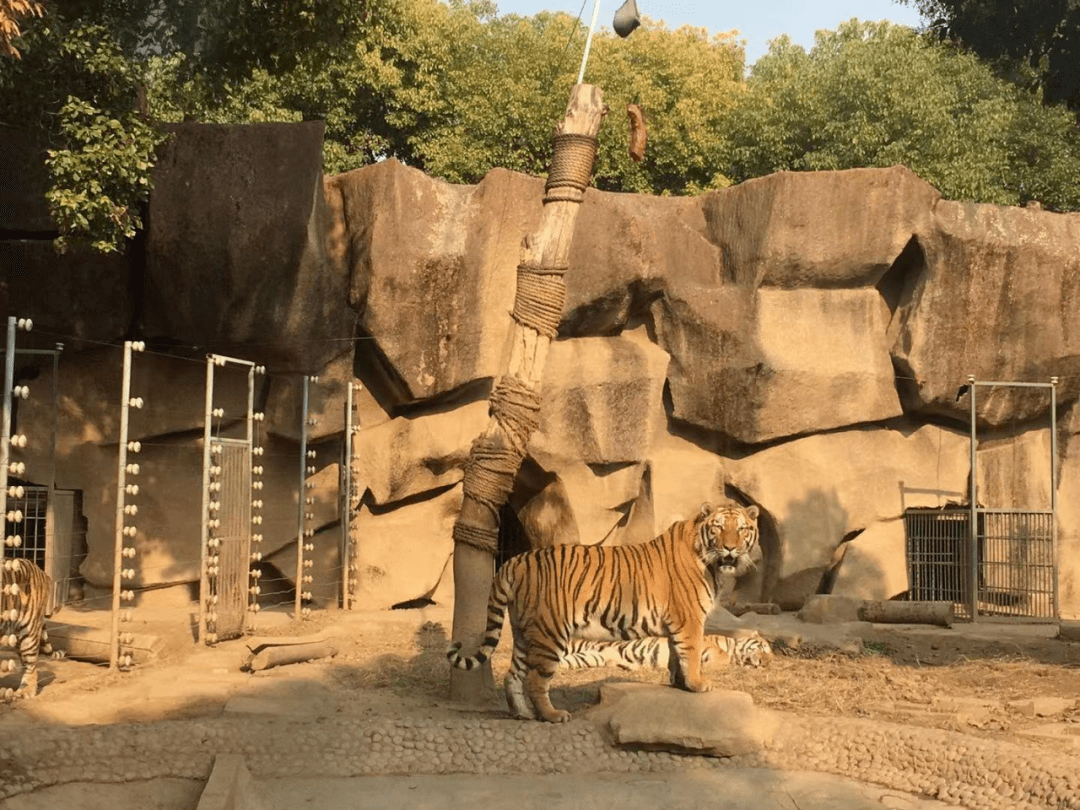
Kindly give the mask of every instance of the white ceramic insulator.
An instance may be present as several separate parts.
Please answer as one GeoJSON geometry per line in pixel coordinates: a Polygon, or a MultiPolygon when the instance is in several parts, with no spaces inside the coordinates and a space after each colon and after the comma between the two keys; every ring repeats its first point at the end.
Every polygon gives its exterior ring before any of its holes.
{"type": "Polygon", "coordinates": [[[254,552],[251,556],[251,560],[256,562],[261,561],[262,557],[262,552],[254,552]]]}
{"type": "Polygon", "coordinates": [[[21,462],[11,462],[8,469],[10,473],[21,476],[25,473],[25,463],[21,462]]]}
{"type": "Polygon", "coordinates": [[[25,331],[31,331],[33,326],[33,321],[28,318],[20,318],[17,322],[17,327],[25,331]]]}
{"type": "Polygon", "coordinates": [[[23,513],[19,510],[9,510],[6,515],[6,519],[10,522],[21,522],[23,519],[23,513]]]}
{"type": "Polygon", "coordinates": [[[24,497],[25,491],[22,486],[11,486],[8,490],[9,497],[16,498],[20,499],[24,497]]]}
{"type": "Polygon", "coordinates": [[[224,415],[224,408],[216,408],[212,410],[212,415],[216,418],[222,418],[224,415]]]}
{"type": "Polygon", "coordinates": [[[253,418],[255,421],[262,422],[265,418],[265,414],[261,412],[253,413],[253,418]]]}
{"type": "Polygon", "coordinates": [[[125,493],[133,496],[138,495],[139,491],[139,486],[136,484],[126,484],[125,487],[125,493]]]}
{"type": "Polygon", "coordinates": [[[140,397],[137,397],[129,399],[129,403],[130,407],[137,409],[141,409],[144,404],[144,400],[140,397]]]}
{"type": "Polygon", "coordinates": [[[263,518],[261,515],[257,515],[252,518],[252,523],[255,525],[261,525],[263,522],[263,518]]]}
{"type": "Polygon", "coordinates": [[[304,550],[309,552],[314,551],[314,547],[315,548],[313,543],[309,543],[304,545],[304,550]]]}
{"type": "Polygon", "coordinates": [[[141,452],[141,443],[138,441],[132,441],[128,443],[128,448],[129,452],[136,453],[141,452]]]}
{"type": "Polygon", "coordinates": [[[311,584],[313,581],[313,577],[310,575],[306,575],[302,577],[302,582],[305,584],[311,584]]]}
{"type": "Polygon", "coordinates": [[[136,549],[131,547],[126,548],[122,549],[122,556],[128,558],[134,558],[136,555],[136,549]]]}
{"type": "Polygon", "coordinates": [[[27,444],[27,436],[20,434],[18,435],[13,435],[11,438],[11,444],[16,447],[25,448],[27,444]]]}
{"type": "Polygon", "coordinates": [[[210,468],[210,474],[213,476],[220,476],[222,472],[222,466],[212,465],[210,468]]]}
{"type": "Polygon", "coordinates": [[[260,456],[264,455],[264,448],[262,446],[253,448],[253,455],[260,456]]]}
{"type": "Polygon", "coordinates": [[[136,515],[138,512],[138,506],[135,504],[127,504],[124,508],[125,514],[132,515],[136,515]]]}
{"type": "Polygon", "coordinates": [[[132,463],[127,465],[125,469],[128,474],[134,475],[138,475],[140,471],[140,467],[138,463],[132,463]]]}
{"type": "Polygon", "coordinates": [[[263,488],[263,482],[261,481],[256,481],[252,483],[252,488],[256,490],[262,490],[263,488]]]}
{"type": "Polygon", "coordinates": [[[263,539],[263,535],[261,534],[254,534],[252,537],[252,542],[257,543],[261,542],[263,539]]]}
{"type": "Polygon", "coordinates": [[[137,528],[134,526],[125,526],[122,532],[124,536],[129,537],[135,537],[137,534],[137,528]]]}

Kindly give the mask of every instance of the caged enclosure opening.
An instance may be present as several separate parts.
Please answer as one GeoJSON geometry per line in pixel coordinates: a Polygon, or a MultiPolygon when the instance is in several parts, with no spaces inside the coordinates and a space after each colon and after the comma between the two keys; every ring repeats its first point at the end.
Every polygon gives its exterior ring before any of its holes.
{"type": "Polygon", "coordinates": [[[906,548],[910,600],[952,602],[957,616],[972,619],[983,617],[1007,617],[1052,620],[1057,618],[1057,594],[1052,513],[1043,511],[995,510],[978,509],[974,545],[972,541],[972,510],[964,506],[940,509],[910,509],[905,512],[906,548]]]}

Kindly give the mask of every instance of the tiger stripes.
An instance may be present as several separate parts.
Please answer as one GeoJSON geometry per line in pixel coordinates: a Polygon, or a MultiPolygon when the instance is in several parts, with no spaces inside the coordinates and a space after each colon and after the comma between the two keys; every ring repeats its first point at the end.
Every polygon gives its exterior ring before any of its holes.
{"type": "Polygon", "coordinates": [[[0,567],[0,639],[14,639],[17,652],[24,670],[19,686],[15,693],[15,698],[31,698],[36,696],[38,678],[37,667],[39,652],[49,655],[54,655],[45,627],[46,612],[52,586],[51,578],[32,561],[24,558],[5,559],[0,567]]]}
{"type": "MultiPolygon", "coordinates": [[[[561,663],[569,669],[591,668],[613,666],[629,670],[642,668],[669,669],[670,647],[667,638],[651,637],[617,642],[601,642],[582,639],[571,639],[569,648],[561,663]]],[[[768,665],[774,655],[771,646],[767,640],[758,635],[733,638],[725,635],[704,635],[702,659],[703,669],[707,665],[717,668],[732,666],[756,668],[768,665]]]]}
{"type": "Polygon", "coordinates": [[[757,507],[724,506],[714,509],[706,504],[694,519],[678,522],[652,541],[637,546],[556,546],[530,551],[507,560],[494,578],[489,599],[486,637],[474,656],[461,656],[459,643],[451,646],[446,655],[453,666],[468,670],[484,664],[498,645],[507,609],[514,641],[512,664],[505,688],[508,704],[515,716],[558,722],[569,720],[569,713],[554,708],[549,697],[550,682],[567,652],[572,638],[627,640],[650,636],[670,638],[678,659],[673,683],[692,692],[708,691],[712,686],[701,674],[704,620],[716,596],[712,568],[731,573],[746,566],[757,543],[757,507]]]}

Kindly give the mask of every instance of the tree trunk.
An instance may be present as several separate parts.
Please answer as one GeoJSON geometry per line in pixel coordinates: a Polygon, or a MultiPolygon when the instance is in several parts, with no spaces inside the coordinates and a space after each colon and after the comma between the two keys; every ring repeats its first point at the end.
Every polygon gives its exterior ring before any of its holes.
{"type": "MultiPolygon", "coordinates": [[[[538,392],[543,376],[550,341],[555,335],[550,321],[561,314],[565,289],[559,286],[566,268],[580,202],[591,175],[592,154],[588,155],[587,166],[570,172],[576,178],[567,183],[559,179],[566,174],[566,157],[589,141],[593,150],[602,117],[607,113],[600,88],[581,83],[572,89],[565,117],[557,126],[555,154],[545,193],[543,215],[538,232],[526,238],[521,250],[511,349],[505,372],[491,397],[492,416],[485,431],[474,445],[465,472],[465,496],[455,529],[454,572],[455,596],[452,639],[461,643],[464,654],[474,653],[485,635],[487,603],[494,571],[494,554],[498,533],[498,512],[520,465],[538,406],[538,392]],[[532,283],[539,278],[545,282],[538,298],[532,283]],[[525,406],[500,406],[508,398],[525,406]],[[495,472],[484,458],[494,459],[495,472]]],[[[489,662],[476,670],[451,670],[451,698],[471,703],[486,703],[494,698],[494,684],[489,662]]]]}

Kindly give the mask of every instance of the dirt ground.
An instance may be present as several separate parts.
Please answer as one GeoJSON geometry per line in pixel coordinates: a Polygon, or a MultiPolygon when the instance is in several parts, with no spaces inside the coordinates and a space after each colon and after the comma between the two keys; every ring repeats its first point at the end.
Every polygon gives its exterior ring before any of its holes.
{"type": "MultiPolygon", "coordinates": [[[[295,622],[285,612],[260,612],[255,635],[222,643],[214,648],[196,647],[188,623],[176,621],[176,612],[136,612],[133,632],[156,634],[165,642],[158,658],[123,674],[72,659],[42,662],[41,692],[35,700],[0,706],[0,724],[49,720],[73,724],[159,721],[221,714],[230,700],[262,694],[281,701],[296,689],[303,692],[303,709],[396,718],[446,716],[478,711],[448,701],[449,672],[444,656],[451,619],[451,609],[437,606],[421,610],[372,612],[315,611],[309,621],[295,622]],[[251,673],[241,669],[251,647],[270,641],[303,637],[328,640],[338,651],[334,658],[251,673]]],[[[814,641],[803,640],[796,648],[779,645],[770,667],[759,669],[728,668],[710,673],[717,687],[748,692],[759,705],[808,715],[861,717],[958,731],[1080,753],[1080,644],[1055,639],[1056,627],[1040,625],[957,624],[952,629],[893,625],[861,625],[855,629],[862,640],[862,654],[832,650],[826,640],[852,632],[851,626],[802,626],[814,631],[814,641]],[[1032,698],[1061,698],[1038,706],[1027,704],[1032,698]]],[[[667,672],[599,669],[559,672],[553,690],[553,703],[577,714],[597,702],[602,682],[626,680],[664,683],[667,672]]],[[[794,616],[772,617],[762,633],[790,637],[803,625],[794,616]]],[[[508,667],[509,641],[505,639],[492,659],[497,685],[508,667]]],[[[73,623],[100,624],[105,617],[67,609],[55,618],[73,623]]],[[[18,675],[0,680],[0,686],[16,685],[18,675]]],[[[504,711],[501,704],[483,710],[497,714],[504,711]]]]}

